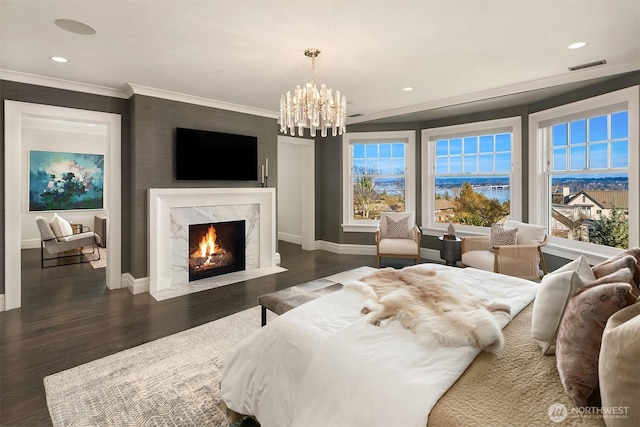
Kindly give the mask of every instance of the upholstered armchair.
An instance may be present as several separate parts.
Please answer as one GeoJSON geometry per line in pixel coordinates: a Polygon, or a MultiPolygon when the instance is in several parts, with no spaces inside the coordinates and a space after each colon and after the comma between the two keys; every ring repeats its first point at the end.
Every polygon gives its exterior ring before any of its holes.
{"type": "Polygon", "coordinates": [[[511,220],[506,220],[503,227],[493,224],[491,236],[471,236],[462,238],[462,250],[461,263],[463,267],[472,267],[527,279],[539,279],[548,272],[542,251],[542,247],[548,243],[548,237],[544,227],[511,220]]]}
{"type": "Polygon", "coordinates": [[[409,212],[382,212],[376,233],[377,267],[380,268],[382,257],[396,258],[408,258],[416,260],[416,264],[420,264],[420,250],[421,232],[419,228],[415,223],[415,217],[413,213],[409,212]]]}
{"type": "MultiPolygon", "coordinates": [[[[75,258],[80,262],[86,262],[100,260],[100,254],[98,247],[100,240],[99,236],[93,232],[86,226],[79,232],[75,234],[68,231],[56,234],[53,229],[51,223],[41,216],[37,216],[36,221],[41,237],[41,267],[45,269],[45,261],[51,261],[66,258],[75,258]],[[82,249],[89,246],[92,247],[92,251],[87,254],[93,255],[97,254],[97,258],[93,259],[85,258],[82,249]],[[45,257],[45,252],[51,256],[45,257]],[[69,251],[76,251],[74,254],[69,251]]],[[[56,264],[49,267],[60,265],[63,264],[56,264]]]]}

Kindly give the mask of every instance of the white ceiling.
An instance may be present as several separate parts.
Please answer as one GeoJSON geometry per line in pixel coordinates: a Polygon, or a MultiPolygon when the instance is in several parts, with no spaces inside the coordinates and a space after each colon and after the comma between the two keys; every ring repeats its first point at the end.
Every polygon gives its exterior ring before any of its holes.
{"type": "Polygon", "coordinates": [[[378,120],[393,116],[417,117],[414,112],[476,102],[483,99],[509,99],[509,95],[580,82],[640,69],[640,0],[556,0],[449,1],[301,0],[277,1],[211,0],[95,0],[73,1],[0,0],[0,77],[16,80],[34,75],[125,91],[128,85],[147,87],[251,108],[276,117],[281,94],[310,80],[310,61],[302,52],[312,46],[322,51],[316,62],[316,81],[347,95],[349,115],[363,114],[348,123],[378,120]],[[79,35],[62,30],[53,22],[60,18],[79,20],[97,29],[96,35],[79,35]],[[605,59],[608,64],[570,73],[568,67],[605,59]],[[578,41],[589,42],[585,48],[569,51],[568,44],[578,41]],[[64,56],[71,62],[61,65],[50,60],[49,56],[64,56]],[[414,92],[402,92],[404,86],[414,86],[414,92]]]}

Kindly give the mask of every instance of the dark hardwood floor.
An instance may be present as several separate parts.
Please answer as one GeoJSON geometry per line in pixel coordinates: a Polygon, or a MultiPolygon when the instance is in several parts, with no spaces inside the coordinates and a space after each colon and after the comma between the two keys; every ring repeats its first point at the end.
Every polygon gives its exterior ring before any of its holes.
{"type": "Polygon", "coordinates": [[[109,291],[105,286],[105,269],[93,269],[90,264],[72,265],[41,269],[38,249],[22,250],[22,308],[0,313],[0,426],[51,426],[43,383],[44,377],[117,352],[218,319],[254,306],[259,295],[364,265],[375,266],[375,256],[341,255],[323,251],[302,251],[300,246],[280,241],[279,246],[283,267],[289,271],[159,302],[152,298],[148,293],[133,295],[126,289],[109,291]]]}

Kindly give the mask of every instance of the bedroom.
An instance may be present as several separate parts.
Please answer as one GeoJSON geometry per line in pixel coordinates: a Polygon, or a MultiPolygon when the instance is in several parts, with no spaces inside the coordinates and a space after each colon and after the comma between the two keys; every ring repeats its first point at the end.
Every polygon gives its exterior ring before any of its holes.
{"type": "MultiPolygon", "coordinates": [[[[122,273],[129,273],[134,280],[147,278],[147,250],[146,191],[152,187],[171,187],[176,185],[171,175],[171,130],[179,125],[234,132],[250,128],[264,143],[260,158],[277,159],[277,127],[274,119],[160,98],[156,93],[137,93],[124,97],[108,96],[80,91],[76,87],[64,88],[61,82],[43,81],[3,70],[0,95],[3,102],[9,100],[61,106],[121,114],[122,120],[123,174],[122,273]]],[[[445,116],[427,120],[418,119],[409,122],[391,121],[387,123],[355,123],[348,128],[350,132],[363,131],[418,130],[428,127],[435,127],[518,115],[526,118],[530,111],[542,110],[630,87],[638,84],[637,57],[634,66],[620,75],[615,73],[597,77],[595,81],[582,80],[577,88],[571,85],[531,103],[515,96],[515,105],[505,109],[492,107],[492,103],[468,110],[444,111],[445,116]]],[[[341,197],[341,172],[343,165],[336,162],[341,156],[341,141],[337,137],[318,140],[316,147],[315,174],[316,188],[315,239],[321,248],[344,252],[354,249],[369,253],[373,235],[369,233],[349,233],[342,230],[342,212],[334,207],[343,205],[341,197]]],[[[290,54],[289,65],[299,76],[292,72],[283,78],[288,86],[308,78],[308,65],[299,48],[290,54]]],[[[554,269],[572,259],[572,254],[558,255],[549,254],[549,268],[554,269]]],[[[434,253],[438,248],[437,235],[425,236],[423,247],[426,253],[434,253]]],[[[319,61],[317,74],[320,80],[332,78],[333,70],[322,67],[319,61]]],[[[57,79],[73,80],[57,69],[57,79]]],[[[328,61],[331,55],[326,47],[321,59],[328,61]]],[[[521,208],[524,215],[530,202],[523,200],[521,208]]],[[[420,195],[417,194],[416,207],[420,208],[420,195]]],[[[529,193],[524,179],[523,194],[529,193]]],[[[3,2],[3,7],[7,7],[12,2],[3,2]]],[[[610,63],[610,67],[615,70],[616,64],[610,63]]],[[[320,39],[317,46],[324,48],[320,39]]]]}

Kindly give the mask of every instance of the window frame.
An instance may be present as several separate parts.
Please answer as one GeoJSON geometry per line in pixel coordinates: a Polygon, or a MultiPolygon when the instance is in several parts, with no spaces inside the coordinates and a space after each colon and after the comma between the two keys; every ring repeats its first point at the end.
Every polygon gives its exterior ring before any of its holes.
{"type": "MultiPolygon", "coordinates": [[[[434,222],[435,204],[436,150],[435,143],[438,138],[444,135],[448,138],[470,136],[479,136],[489,133],[504,133],[507,128],[512,135],[510,183],[512,189],[522,188],[522,168],[515,168],[516,162],[521,162],[522,143],[521,116],[511,117],[435,128],[423,129],[421,134],[422,168],[422,226],[423,234],[435,235],[439,236],[446,231],[448,224],[434,222]]],[[[522,191],[512,191],[510,195],[510,219],[521,220],[522,214],[522,191]]],[[[489,234],[490,227],[483,227],[454,224],[457,234],[467,235],[480,234],[489,234]]]]}
{"type": "MultiPolygon", "coordinates": [[[[629,193],[629,247],[640,246],[640,173],[638,168],[630,167],[634,164],[640,164],[639,129],[640,105],[640,85],[624,89],[534,113],[529,115],[529,216],[530,222],[548,226],[550,213],[549,181],[548,177],[552,152],[550,148],[551,143],[544,130],[550,122],[564,120],[568,122],[581,118],[585,118],[599,111],[620,104],[625,104],[629,114],[629,165],[628,169],[629,193]]],[[[545,248],[545,252],[560,257],[572,259],[584,254],[591,263],[596,263],[622,252],[624,250],[586,242],[575,241],[549,235],[549,242],[545,248]]]]}
{"type": "Polygon", "coordinates": [[[353,158],[352,145],[358,143],[373,143],[377,144],[401,142],[405,144],[405,211],[416,213],[416,158],[415,154],[416,136],[416,131],[385,131],[383,132],[359,132],[345,133],[342,138],[343,160],[343,219],[342,228],[344,232],[375,232],[380,220],[372,219],[361,219],[357,220],[353,218],[353,172],[352,168],[353,158]]]}

